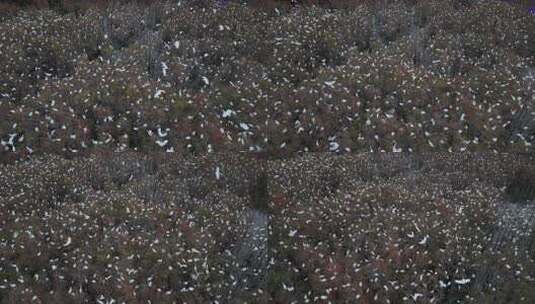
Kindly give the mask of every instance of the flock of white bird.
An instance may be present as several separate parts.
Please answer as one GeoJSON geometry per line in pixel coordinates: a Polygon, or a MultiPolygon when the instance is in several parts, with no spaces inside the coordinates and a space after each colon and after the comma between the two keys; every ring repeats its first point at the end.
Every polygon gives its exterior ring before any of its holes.
{"type": "Polygon", "coordinates": [[[478,303],[488,295],[502,301],[508,298],[529,304],[535,297],[530,287],[535,281],[535,263],[529,240],[534,231],[535,209],[528,207],[508,207],[502,186],[506,177],[517,169],[531,164],[525,158],[502,154],[429,154],[416,166],[416,156],[401,154],[335,156],[328,154],[311,154],[293,159],[259,162],[234,154],[195,158],[183,158],[168,154],[159,159],[124,153],[113,156],[72,160],[50,157],[0,168],[0,206],[3,210],[0,231],[0,297],[47,302],[98,299],[104,303],[126,303],[134,300],[166,303],[199,301],[224,303],[238,299],[249,302],[334,303],[355,301],[437,303],[445,299],[478,303]],[[269,211],[266,237],[254,241],[252,250],[261,250],[267,259],[254,286],[240,281],[249,270],[244,264],[255,265],[254,261],[241,261],[239,252],[247,233],[255,229],[244,217],[251,209],[247,185],[259,170],[265,170],[269,180],[269,211]],[[459,178],[467,183],[459,188],[459,178]],[[161,181],[154,184],[154,175],[161,181]]]}
{"type": "Polygon", "coordinates": [[[35,153],[76,154],[97,147],[185,153],[242,151],[271,152],[357,152],[472,151],[523,152],[532,150],[535,137],[533,63],[533,19],[508,5],[496,3],[476,11],[456,11],[446,3],[432,2],[426,9],[431,10],[427,23],[418,20],[419,12],[395,3],[379,11],[364,7],[351,12],[328,12],[317,9],[304,9],[272,15],[232,4],[222,8],[202,9],[168,3],[160,5],[161,22],[153,30],[131,20],[144,19],[144,10],[130,6],[106,13],[112,25],[102,29],[102,13],[91,12],[75,21],[73,16],[25,15],[1,23],[2,68],[0,141],[5,158],[20,158],[35,153]],[[167,136],[159,136],[158,129],[165,129],[167,136]],[[99,55],[90,59],[91,49],[99,55]]]}
{"type": "Polygon", "coordinates": [[[535,266],[532,243],[534,211],[527,207],[520,212],[506,201],[504,181],[517,168],[534,165],[514,152],[531,152],[535,141],[534,18],[508,4],[495,2],[469,11],[456,9],[451,1],[424,1],[413,9],[398,1],[380,9],[364,6],[354,11],[329,11],[317,8],[265,12],[234,4],[207,8],[168,1],[146,9],[131,4],[104,11],[90,10],[79,17],[44,11],[23,13],[0,21],[0,163],[10,163],[0,168],[0,300],[25,302],[172,303],[227,303],[239,300],[245,303],[354,303],[439,303],[447,299],[452,303],[535,302],[535,266]],[[244,218],[250,211],[254,178],[261,170],[268,175],[269,234],[255,249],[270,257],[255,284],[240,282],[248,271],[238,253],[250,228],[244,218]],[[243,156],[283,155],[306,151],[302,157],[270,160],[247,159],[243,156]],[[419,166],[416,157],[400,152],[430,152],[419,166]],[[354,154],[358,152],[397,152],[374,154],[354,154]]]}

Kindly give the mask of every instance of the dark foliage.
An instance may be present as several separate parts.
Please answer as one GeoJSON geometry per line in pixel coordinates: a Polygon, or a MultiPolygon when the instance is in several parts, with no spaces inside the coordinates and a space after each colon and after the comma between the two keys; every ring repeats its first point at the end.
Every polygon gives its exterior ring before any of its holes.
{"type": "Polygon", "coordinates": [[[533,152],[535,145],[535,19],[520,6],[494,1],[430,0],[354,1],[288,1],[204,1],[51,1],[24,1],[24,11],[12,2],[0,1],[0,293],[0,303],[456,303],[535,303],[535,205],[524,203],[535,200],[533,152]]]}
{"type": "Polygon", "coordinates": [[[530,152],[535,144],[533,69],[535,21],[519,7],[496,1],[480,6],[455,5],[455,1],[398,1],[360,3],[357,7],[336,10],[313,6],[262,10],[230,1],[224,5],[204,1],[202,6],[186,1],[179,5],[169,2],[142,4],[117,2],[102,9],[90,8],[82,14],[61,14],[47,10],[25,12],[1,22],[0,93],[0,160],[5,163],[43,153],[54,153],[67,157],[90,154],[94,149],[133,150],[145,152],[164,151],[197,155],[208,152],[257,152],[280,157],[306,152],[330,152],[407,151],[412,152],[465,151],[530,152]]]}
{"type": "Polygon", "coordinates": [[[513,202],[530,203],[535,203],[535,172],[534,168],[528,167],[530,168],[522,168],[515,172],[511,177],[508,182],[506,192],[509,197],[513,202]]]}
{"type": "MultiPolygon", "coordinates": [[[[334,303],[353,303],[357,297],[361,303],[397,303],[414,299],[419,303],[485,303],[492,298],[497,303],[532,303],[535,299],[533,287],[535,210],[529,205],[507,203],[508,178],[524,166],[533,167],[533,161],[517,155],[486,153],[433,153],[418,155],[395,153],[352,155],[309,154],[291,159],[258,160],[234,154],[183,158],[175,154],[109,153],[105,149],[87,158],[67,160],[54,156],[40,157],[29,162],[0,166],[0,303],[16,303],[38,301],[49,303],[85,302],[152,303],[191,303],[225,302],[284,303],[311,301],[315,298],[334,303]],[[453,181],[472,180],[460,187],[453,181]]],[[[516,178],[526,184],[526,177],[516,178]]]]}

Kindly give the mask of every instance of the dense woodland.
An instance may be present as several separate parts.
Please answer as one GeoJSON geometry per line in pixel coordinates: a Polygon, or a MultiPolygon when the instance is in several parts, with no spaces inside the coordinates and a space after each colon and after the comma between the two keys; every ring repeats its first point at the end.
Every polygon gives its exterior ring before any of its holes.
{"type": "Polygon", "coordinates": [[[535,22],[528,1],[409,0],[369,1],[195,1],[27,1],[0,1],[0,303],[531,303],[535,303],[535,22]]]}
{"type": "Polygon", "coordinates": [[[393,153],[335,155],[311,153],[296,158],[259,161],[238,153],[183,157],[175,153],[143,154],[122,152],[68,160],[56,156],[0,167],[0,303],[205,303],[533,303],[535,299],[535,182],[535,163],[525,156],[487,153],[429,153],[424,155],[393,153]]]}
{"type": "Polygon", "coordinates": [[[291,9],[260,9],[231,2],[157,2],[148,6],[129,3],[89,9],[82,12],[61,14],[53,10],[30,10],[4,18],[0,24],[0,137],[2,141],[0,160],[9,162],[44,152],[71,157],[101,149],[149,152],[172,151],[183,154],[200,154],[208,152],[258,152],[270,155],[290,155],[297,152],[464,151],[531,152],[535,139],[534,101],[535,97],[535,18],[520,6],[500,1],[486,1],[484,6],[452,1],[385,1],[350,9],[332,9],[304,6],[291,9]]]}

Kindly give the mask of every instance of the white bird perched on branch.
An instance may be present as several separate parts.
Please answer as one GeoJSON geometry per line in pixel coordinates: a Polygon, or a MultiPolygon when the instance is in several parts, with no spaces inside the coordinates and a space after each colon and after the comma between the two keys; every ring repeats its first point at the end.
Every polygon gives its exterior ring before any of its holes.
{"type": "Polygon", "coordinates": [[[472,280],[468,278],[465,279],[455,280],[455,283],[459,285],[463,285],[467,284],[472,280]]]}

